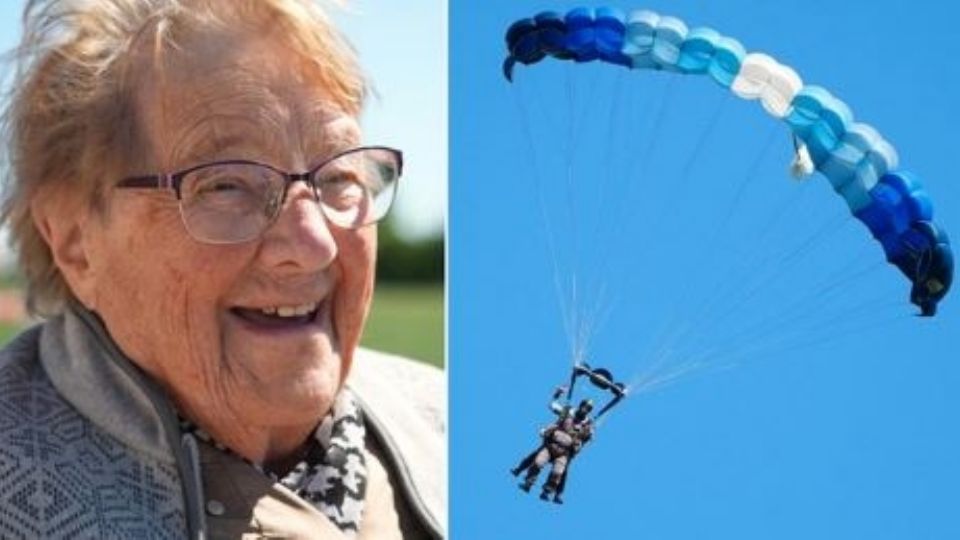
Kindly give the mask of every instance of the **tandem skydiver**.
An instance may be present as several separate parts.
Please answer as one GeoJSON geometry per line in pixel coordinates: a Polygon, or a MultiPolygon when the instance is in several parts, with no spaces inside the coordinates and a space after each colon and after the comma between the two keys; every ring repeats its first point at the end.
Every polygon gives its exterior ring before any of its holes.
{"type": "Polygon", "coordinates": [[[526,470],[526,475],[519,488],[528,492],[535,482],[542,468],[549,463],[553,465],[540,495],[541,500],[551,500],[558,504],[562,504],[562,495],[570,462],[593,436],[593,421],[588,417],[593,408],[592,401],[585,399],[580,402],[575,411],[571,411],[571,407],[558,401],[566,389],[560,386],[554,393],[551,409],[558,417],[556,421],[541,430],[541,445],[527,456],[510,472],[516,477],[526,470]]]}

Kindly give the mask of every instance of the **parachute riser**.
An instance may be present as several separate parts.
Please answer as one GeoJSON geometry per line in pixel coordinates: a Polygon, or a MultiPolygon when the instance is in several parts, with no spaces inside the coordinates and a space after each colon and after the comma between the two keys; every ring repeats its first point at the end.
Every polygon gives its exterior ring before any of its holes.
{"type": "Polygon", "coordinates": [[[579,378],[584,376],[595,386],[614,395],[596,414],[592,416],[592,421],[596,422],[626,397],[627,393],[625,386],[621,383],[615,382],[611,373],[607,370],[603,368],[592,368],[584,362],[576,364],[572,369],[570,379],[570,383],[567,389],[565,406],[572,407],[572,404],[576,383],[579,378]]]}

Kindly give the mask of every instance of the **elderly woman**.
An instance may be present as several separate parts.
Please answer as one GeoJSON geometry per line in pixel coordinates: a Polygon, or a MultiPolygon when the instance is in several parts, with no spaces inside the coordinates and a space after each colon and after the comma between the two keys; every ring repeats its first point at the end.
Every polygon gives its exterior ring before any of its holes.
{"type": "Polygon", "coordinates": [[[398,150],[362,144],[357,119],[366,89],[350,51],[310,0],[35,0],[28,3],[15,92],[4,118],[11,170],[2,210],[28,283],[28,307],[47,321],[19,335],[0,356],[0,537],[183,538],[293,537],[298,538],[434,538],[442,536],[445,502],[442,388],[439,371],[357,349],[373,290],[377,222],[389,210],[402,164],[398,150]]]}

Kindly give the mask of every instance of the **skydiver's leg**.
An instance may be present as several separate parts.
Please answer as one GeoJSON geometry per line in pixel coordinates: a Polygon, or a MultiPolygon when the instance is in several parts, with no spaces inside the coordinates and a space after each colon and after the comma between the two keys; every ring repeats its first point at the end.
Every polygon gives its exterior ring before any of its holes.
{"type": "Polygon", "coordinates": [[[550,494],[558,491],[560,482],[564,474],[569,460],[569,456],[565,454],[554,458],[551,471],[547,481],[543,487],[543,491],[541,494],[541,499],[548,499],[550,494]]]}
{"type": "Polygon", "coordinates": [[[511,469],[511,473],[515,476],[519,476],[519,474],[530,467],[533,463],[538,453],[544,446],[535,449],[521,460],[519,464],[515,468],[511,469]]]}
{"type": "Polygon", "coordinates": [[[553,501],[558,504],[563,504],[562,495],[564,492],[568,474],[570,469],[572,458],[569,458],[567,462],[566,466],[562,474],[556,491],[554,495],[553,501]]]}
{"type": "Polygon", "coordinates": [[[526,477],[520,487],[525,491],[528,491],[532,487],[536,480],[542,467],[548,463],[550,459],[550,453],[548,447],[541,447],[536,453],[532,464],[528,467],[526,477]]]}

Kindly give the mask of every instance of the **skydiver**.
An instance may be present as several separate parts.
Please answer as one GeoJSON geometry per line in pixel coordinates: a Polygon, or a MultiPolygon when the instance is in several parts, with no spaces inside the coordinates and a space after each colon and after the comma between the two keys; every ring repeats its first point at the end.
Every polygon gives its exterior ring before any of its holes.
{"type": "MultiPolygon", "coordinates": [[[[533,452],[523,459],[519,465],[511,471],[516,477],[525,469],[527,473],[519,488],[528,492],[535,482],[541,469],[548,463],[552,464],[551,471],[540,495],[541,500],[550,500],[552,495],[553,503],[562,504],[562,488],[565,483],[567,469],[570,462],[592,437],[593,425],[589,415],[593,408],[592,401],[586,399],[581,401],[575,412],[571,413],[569,405],[564,407],[559,419],[554,423],[541,430],[542,444],[533,452]]],[[[557,412],[557,402],[551,403],[551,409],[557,412]]],[[[559,396],[555,394],[555,400],[559,396]]]]}
{"type": "MultiPolygon", "coordinates": [[[[592,439],[593,429],[593,421],[588,416],[592,409],[592,402],[585,400],[586,406],[581,413],[579,409],[574,416],[574,421],[582,426],[585,436],[582,441],[581,447],[592,439]]],[[[566,466],[559,480],[553,499],[556,504],[563,504],[562,495],[565,491],[566,481],[574,455],[570,456],[566,466]]]]}
{"type": "MultiPolygon", "coordinates": [[[[558,423],[562,420],[564,416],[570,414],[570,406],[561,401],[561,396],[567,392],[567,387],[560,385],[554,391],[550,405],[550,409],[558,418],[556,422],[558,423]]],[[[515,468],[511,469],[511,473],[515,476],[519,476],[521,472],[529,468],[538,453],[545,446],[542,444],[526,456],[525,456],[515,468]]],[[[540,432],[541,439],[547,428],[542,428],[540,432]]]]}

